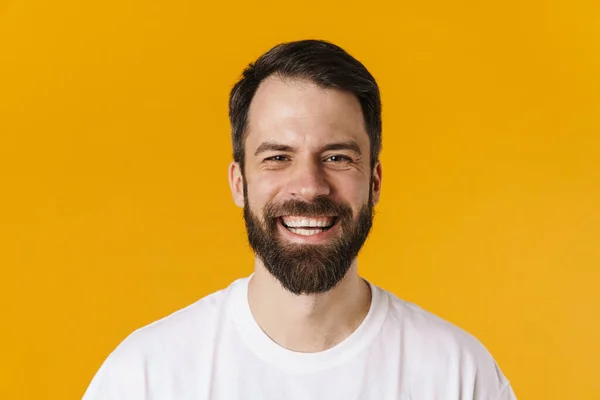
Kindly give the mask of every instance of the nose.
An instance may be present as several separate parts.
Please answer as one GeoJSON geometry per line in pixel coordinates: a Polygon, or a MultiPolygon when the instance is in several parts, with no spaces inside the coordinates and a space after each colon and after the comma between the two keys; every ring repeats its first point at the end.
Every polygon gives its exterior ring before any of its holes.
{"type": "Polygon", "coordinates": [[[308,202],[312,201],[316,198],[329,195],[331,191],[331,187],[327,181],[324,171],[320,163],[307,161],[305,162],[298,162],[295,166],[291,177],[288,183],[289,194],[294,198],[303,200],[308,202]]]}

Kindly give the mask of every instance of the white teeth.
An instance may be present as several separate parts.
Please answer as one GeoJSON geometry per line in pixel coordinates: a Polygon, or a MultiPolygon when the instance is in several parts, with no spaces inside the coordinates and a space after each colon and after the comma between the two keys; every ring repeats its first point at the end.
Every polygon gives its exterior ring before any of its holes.
{"type": "Polygon", "coordinates": [[[324,231],[321,229],[300,229],[290,228],[289,230],[294,233],[300,235],[306,236],[310,236],[324,231]]]}
{"type": "Polygon", "coordinates": [[[302,228],[311,227],[327,227],[331,225],[333,218],[331,217],[326,217],[310,218],[295,216],[286,216],[281,218],[287,227],[293,228],[304,227],[302,228]]]}

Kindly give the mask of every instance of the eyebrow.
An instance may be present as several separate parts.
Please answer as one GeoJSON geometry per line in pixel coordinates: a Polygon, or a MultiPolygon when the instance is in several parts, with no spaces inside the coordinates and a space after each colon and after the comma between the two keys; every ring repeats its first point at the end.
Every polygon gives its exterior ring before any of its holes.
{"type": "Polygon", "coordinates": [[[256,150],[254,154],[255,156],[261,153],[269,151],[276,151],[291,152],[295,149],[292,147],[287,145],[281,144],[274,142],[263,142],[256,150]]]}
{"type": "MultiPolygon", "coordinates": [[[[343,150],[349,150],[354,152],[359,155],[361,154],[360,146],[354,141],[349,141],[345,142],[337,142],[328,144],[324,146],[321,150],[322,152],[326,151],[343,150]]],[[[254,154],[256,156],[261,153],[269,151],[293,152],[295,149],[291,146],[278,143],[274,142],[262,142],[256,150],[254,154]]]]}
{"type": "Polygon", "coordinates": [[[339,142],[331,143],[323,147],[322,151],[343,150],[349,150],[354,152],[358,155],[362,155],[361,154],[360,146],[354,141],[348,141],[346,142],[339,142]]]}

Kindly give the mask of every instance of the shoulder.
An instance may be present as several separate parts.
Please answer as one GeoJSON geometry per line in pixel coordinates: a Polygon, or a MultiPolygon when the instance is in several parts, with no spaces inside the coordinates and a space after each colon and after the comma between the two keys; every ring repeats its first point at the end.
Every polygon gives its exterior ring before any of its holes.
{"type": "Polygon", "coordinates": [[[479,340],[466,331],[413,303],[401,299],[387,291],[390,303],[390,318],[401,324],[404,334],[407,335],[408,340],[414,340],[429,346],[447,348],[460,348],[464,350],[479,353],[483,351],[487,352],[479,340]]]}
{"type": "Polygon", "coordinates": [[[391,292],[384,291],[388,297],[389,303],[389,309],[388,322],[402,330],[402,337],[413,345],[426,347],[432,351],[444,353],[450,351],[461,351],[471,353],[475,355],[482,356],[489,354],[480,341],[468,332],[413,303],[403,300],[399,298],[391,292]]]}
{"type": "Polygon", "coordinates": [[[169,315],[136,330],[123,340],[115,351],[120,353],[158,351],[167,347],[173,350],[180,346],[189,346],[191,341],[199,341],[208,336],[218,325],[220,321],[227,313],[228,301],[231,289],[240,281],[235,281],[228,287],[208,295],[189,305],[169,315]]]}
{"type": "Polygon", "coordinates": [[[146,390],[161,391],[161,387],[153,387],[167,381],[180,372],[184,377],[189,368],[197,364],[197,355],[208,351],[218,338],[218,333],[226,317],[231,291],[241,279],[224,289],[203,297],[194,303],[152,323],[136,330],[125,338],[110,354],[94,377],[86,393],[85,399],[112,399],[125,398],[132,399],[145,398],[144,394],[146,390]]]}
{"type": "Polygon", "coordinates": [[[243,279],[234,282],[228,287],[208,295],[189,305],[169,315],[136,330],[127,336],[110,355],[109,359],[115,364],[150,363],[166,364],[175,356],[184,359],[192,354],[211,346],[211,341],[215,339],[215,334],[224,322],[228,312],[229,299],[232,288],[243,279]]]}
{"type": "Polygon", "coordinates": [[[412,379],[415,384],[425,384],[432,381],[461,382],[461,387],[468,387],[476,391],[485,391],[487,397],[491,393],[499,393],[508,386],[508,381],[487,349],[476,337],[461,328],[414,304],[400,299],[391,293],[387,292],[390,304],[390,313],[387,321],[396,329],[405,351],[406,360],[413,372],[412,379]]]}

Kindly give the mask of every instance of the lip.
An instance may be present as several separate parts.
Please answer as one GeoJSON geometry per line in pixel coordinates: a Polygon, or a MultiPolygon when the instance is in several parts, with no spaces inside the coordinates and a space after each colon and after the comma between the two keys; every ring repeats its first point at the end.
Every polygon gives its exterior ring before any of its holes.
{"type": "Polygon", "coordinates": [[[327,230],[313,235],[307,236],[296,234],[287,229],[282,223],[282,219],[277,217],[277,228],[279,232],[286,240],[294,243],[305,244],[320,244],[328,242],[331,238],[337,235],[340,228],[340,220],[341,219],[337,218],[333,226],[327,230]]]}

